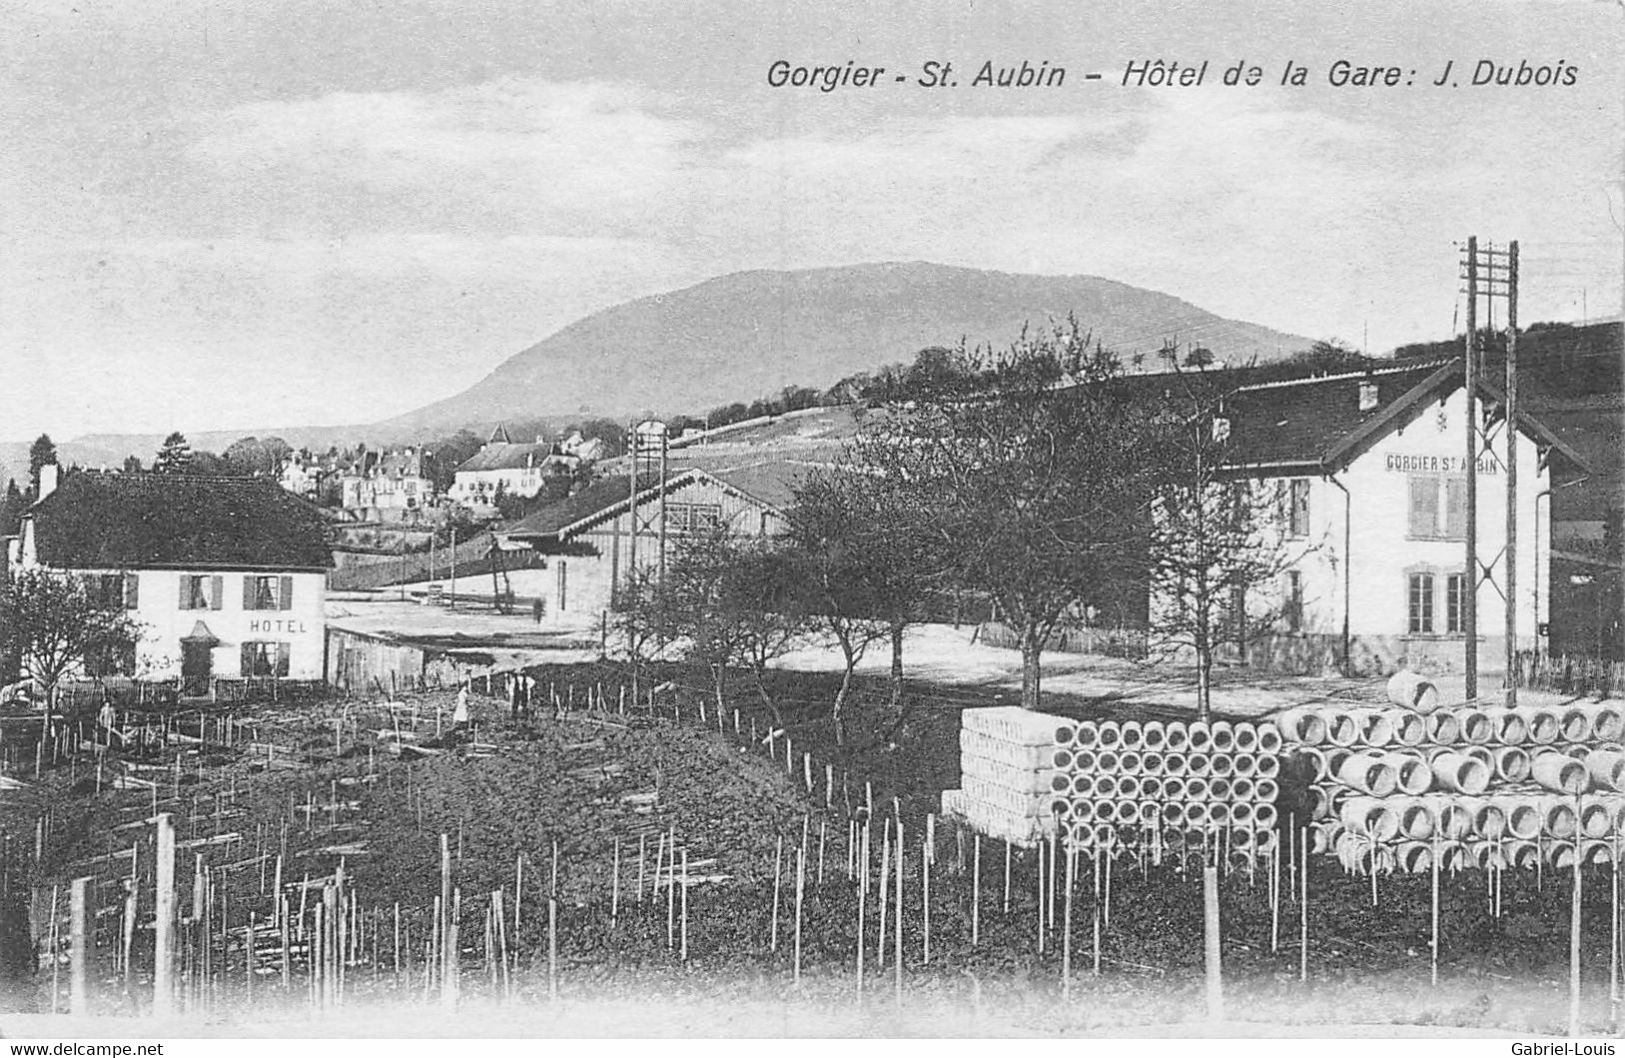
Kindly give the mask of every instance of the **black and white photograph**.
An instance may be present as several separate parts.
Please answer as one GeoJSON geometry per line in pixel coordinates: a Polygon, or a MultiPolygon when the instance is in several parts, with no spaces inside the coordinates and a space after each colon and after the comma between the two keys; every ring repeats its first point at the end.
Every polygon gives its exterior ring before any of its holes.
{"type": "Polygon", "coordinates": [[[1284,2],[709,0],[14,0],[0,32],[0,1043],[13,1055],[183,1056],[233,1040],[248,1053],[386,1054],[405,1040],[461,1040],[514,1055],[542,1040],[649,1039],[694,1049],[754,1040],[1040,1039],[1170,1054],[1196,1040],[1458,1054],[1612,1056],[1625,1013],[1625,6],[1599,0],[1284,2]]]}

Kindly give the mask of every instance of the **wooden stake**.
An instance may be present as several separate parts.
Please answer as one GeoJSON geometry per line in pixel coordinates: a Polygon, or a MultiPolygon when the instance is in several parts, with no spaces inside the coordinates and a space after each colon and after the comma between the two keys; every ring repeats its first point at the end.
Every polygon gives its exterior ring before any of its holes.
{"type": "Polygon", "coordinates": [[[1221,925],[1218,888],[1218,872],[1214,866],[1206,866],[1203,871],[1204,933],[1204,959],[1206,983],[1206,1006],[1209,1021],[1216,1022],[1224,1020],[1221,943],[1221,925]]]}
{"type": "Polygon", "coordinates": [[[980,833],[973,835],[973,880],[972,885],[971,940],[973,948],[979,946],[980,893],[981,873],[981,850],[980,833]]]}
{"type": "Polygon", "coordinates": [[[160,1018],[169,1016],[173,1009],[173,983],[172,974],[174,951],[173,927],[175,916],[174,868],[175,864],[175,835],[172,815],[163,812],[156,818],[155,905],[155,938],[153,1015],[160,1018]]]}
{"type": "Polygon", "coordinates": [[[1308,832],[1306,828],[1300,836],[1299,845],[1302,857],[1301,870],[1300,911],[1300,981],[1307,981],[1308,942],[1309,934],[1308,920],[1309,852],[1308,832]]]}
{"type": "Polygon", "coordinates": [[[688,868],[688,852],[686,844],[682,851],[681,907],[680,954],[681,963],[686,967],[688,963],[688,893],[689,889],[688,868]]]}
{"type": "Polygon", "coordinates": [[[1102,891],[1102,868],[1100,848],[1098,842],[1091,853],[1093,880],[1093,930],[1092,949],[1093,973],[1097,978],[1101,973],[1102,891]]]}
{"type": "Polygon", "coordinates": [[[558,902],[556,898],[550,897],[548,903],[548,961],[549,999],[556,1002],[558,998],[557,915],[558,902]]]}
{"type": "Polygon", "coordinates": [[[70,1014],[81,1017],[89,1013],[88,979],[89,943],[87,933],[87,925],[91,912],[89,905],[89,888],[95,879],[91,877],[83,877],[72,880],[70,893],[70,1014]]]}
{"type": "Polygon", "coordinates": [[[894,926],[894,961],[895,991],[897,1002],[901,1005],[902,998],[903,974],[904,871],[905,847],[902,821],[898,818],[896,822],[897,839],[896,846],[896,912],[894,926]]]}
{"type": "MultiPolygon", "coordinates": [[[[1569,1036],[1578,1038],[1581,1028],[1581,954],[1582,892],[1583,884],[1581,834],[1577,827],[1574,839],[1574,860],[1572,878],[1570,934],[1569,1036]]],[[[1578,797],[1576,797],[1576,817],[1578,818],[1578,797]]]]}
{"type": "Polygon", "coordinates": [[[610,925],[614,929],[618,919],[620,896],[620,838],[616,836],[613,843],[612,883],[610,925]]]}
{"type": "Polygon", "coordinates": [[[1012,846],[1010,840],[1006,837],[1004,851],[1004,878],[1002,908],[1002,913],[1008,915],[1010,910],[1012,863],[1012,846]]]}
{"type": "Polygon", "coordinates": [[[1430,947],[1430,977],[1431,983],[1435,988],[1438,983],[1439,938],[1439,907],[1440,843],[1436,834],[1433,841],[1430,869],[1431,877],[1431,924],[1430,947]]]}
{"type": "Polygon", "coordinates": [[[802,931],[803,907],[806,873],[806,850],[798,850],[797,857],[796,874],[793,952],[793,980],[798,986],[800,981],[802,952],[802,931]]]}
{"type": "Polygon", "coordinates": [[[782,834],[777,837],[774,865],[770,927],[770,952],[776,953],[777,949],[780,897],[780,883],[783,854],[783,838],[782,834]]]}
{"type": "Polygon", "coordinates": [[[1063,966],[1063,999],[1070,1003],[1072,995],[1072,954],[1073,898],[1076,864],[1076,851],[1069,843],[1066,852],[1065,888],[1063,902],[1063,923],[1062,944],[1063,966]]]}

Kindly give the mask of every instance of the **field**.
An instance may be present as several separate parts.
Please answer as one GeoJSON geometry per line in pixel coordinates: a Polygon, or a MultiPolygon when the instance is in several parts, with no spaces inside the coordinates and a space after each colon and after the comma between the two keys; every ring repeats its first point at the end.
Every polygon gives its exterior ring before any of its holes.
{"type": "MultiPolygon", "coordinates": [[[[1043,896],[1034,853],[1007,849],[927,817],[958,778],[958,711],[1008,693],[1001,685],[913,682],[905,717],[891,714],[879,676],[863,675],[843,746],[820,716],[836,679],[823,671],[782,671],[774,688],[791,722],[768,745],[766,711],[745,699],[720,719],[682,671],[663,671],[656,701],[622,705],[618,672],[607,666],[536,668],[539,702],[516,724],[502,695],[475,694],[472,729],[450,733],[450,694],[284,708],[124,719],[164,744],[107,753],[98,781],[95,751],[40,748],[44,772],[35,780],[33,739],[23,724],[6,724],[7,773],[26,785],[3,795],[13,1010],[69,1010],[71,965],[47,955],[30,975],[18,899],[32,896],[35,944],[66,953],[66,883],[81,875],[97,876],[89,1011],[117,1020],[149,1011],[153,807],[177,818],[182,927],[179,989],[185,1024],[253,1034],[318,1016],[325,1025],[364,1024],[379,1003],[431,1034],[424,1004],[466,1031],[761,1033],[1043,1034],[1120,1032],[1153,1024],[1204,1032],[1199,860],[1170,854],[1159,864],[1120,858],[1097,900],[1091,861],[1080,857],[1070,902],[1064,877],[1043,896]],[[322,883],[341,868],[348,897],[342,992],[325,991],[310,969],[322,883]],[[460,1016],[443,1007],[432,956],[443,846],[460,913],[460,1016]],[[895,859],[889,859],[885,952],[879,952],[883,824],[901,818],[905,845],[899,950],[895,859]],[[870,820],[869,888],[862,894],[864,978],[858,983],[859,893],[851,823],[870,820]],[[122,959],[123,886],[133,845],[139,901],[128,961],[122,959]],[[279,858],[290,939],[272,929],[279,858]],[[927,902],[922,857],[927,825],[935,837],[927,902]],[[806,864],[799,916],[794,878],[798,850],[806,864]]],[[[1431,983],[1428,877],[1350,877],[1329,857],[1311,857],[1306,917],[1286,865],[1281,903],[1271,909],[1270,861],[1231,865],[1222,883],[1227,1014],[1256,1027],[1348,1024],[1558,1033],[1568,1026],[1569,873],[1506,875],[1502,915],[1493,915],[1482,872],[1464,872],[1441,879],[1439,984],[1431,983]]],[[[1611,871],[1591,867],[1584,873],[1581,1022],[1593,1033],[1611,1028],[1611,871]]],[[[1156,703],[1059,692],[1054,707],[1078,715],[1158,711],[1156,703]]]]}

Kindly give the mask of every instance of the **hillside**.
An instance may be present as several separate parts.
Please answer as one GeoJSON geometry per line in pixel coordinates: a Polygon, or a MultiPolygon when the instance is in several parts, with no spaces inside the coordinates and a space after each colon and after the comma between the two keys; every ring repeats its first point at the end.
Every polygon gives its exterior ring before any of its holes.
{"type": "Polygon", "coordinates": [[[1099,338],[1125,355],[1155,352],[1166,338],[1209,345],[1222,360],[1269,359],[1308,347],[1310,340],[1218,317],[1176,297],[1096,277],[1016,275],[915,262],[790,271],[751,271],[724,276],[678,291],[628,302],[582,319],[512,357],[469,390],[377,425],[380,436],[401,436],[530,415],[694,413],[731,401],[751,399],[794,384],[825,388],[848,374],[911,359],[921,348],[958,342],[1006,344],[1026,324],[1073,312],[1099,338]]]}

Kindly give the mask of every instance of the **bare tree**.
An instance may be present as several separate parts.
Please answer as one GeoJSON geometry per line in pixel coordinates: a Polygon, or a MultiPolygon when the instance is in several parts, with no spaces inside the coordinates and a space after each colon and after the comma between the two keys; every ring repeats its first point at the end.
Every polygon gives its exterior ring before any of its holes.
{"type": "Polygon", "coordinates": [[[639,701],[644,675],[649,665],[660,653],[660,648],[668,633],[667,593],[661,588],[657,568],[639,565],[631,570],[627,582],[621,585],[617,592],[615,609],[611,612],[610,627],[616,634],[616,641],[623,652],[630,677],[633,702],[639,701]]]}
{"type": "Polygon", "coordinates": [[[1234,388],[1227,371],[1175,371],[1158,420],[1162,425],[1158,447],[1165,480],[1159,492],[1150,529],[1151,631],[1164,649],[1193,651],[1196,660],[1198,716],[1206,720],[1211,712],[1212,672],[1216,647],[1229,639],[1244,648],[1253,633],[1270,629],[1289,613],[1296,600],[1260,589],[1277,580],[1306,553],[1307,546],[1295,546],[1288,532],[1290,492],[1275,483],[1258,483],[1239,478],[1231,467],[1233,444],[1223,397],[1234,388]]]}
{"type": "Polygon", "coordinates": [[[46,703],[53,701],[57,685],[69,671],[93,658],[103,658],[134,650],[142,629],[122,607],[122,601],[97,598],[81,576],[40,568],[25,569],[0,586],[0,637],[45,694],[46,703]]]}
{"type": "Polygon", "coordinates": [[[1157,480],[1156,461],[1148,456],[1153,427],[1118,383],[1118,362],[1070,320],[1038,332],[1027,331],[1003,354],[954,352],[953,371],[938,371],[910,402],[889,405],[862,439],[865,460],[910,508],[911,528],[928,540],[946,581],[990,594],[1017,633],[1023,660],[1022,704],[1029,709],[1039,705],[1041,654],[1055,629],[1080,605],[1106,601],[1143,570],[1145,533],[1157,480]]]}

